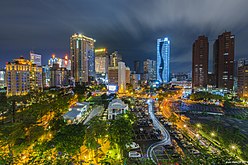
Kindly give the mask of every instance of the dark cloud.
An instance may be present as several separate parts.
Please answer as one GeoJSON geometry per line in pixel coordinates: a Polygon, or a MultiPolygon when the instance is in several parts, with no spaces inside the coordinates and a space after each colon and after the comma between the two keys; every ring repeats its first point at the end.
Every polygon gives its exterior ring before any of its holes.
{"type": "MultiPolygon", "coordinates": [[[[101,1],[99,0],[37,0],[9,0],[0,2],[0,65],[20,55],[28,56],[29,50],[34,50],[43,55],[43,62],[44,64],[53,52],[60,56],[69,52],[69,36],[75,32],[81,32],[97,40],[96,46],[103,47],[107,47],[110,51],[119,50],[127,64],[132,67],[134,60],[143,60],[147,58],[156,59],[156,39],[162,37],[168,36],[171,41],[171,71],[191,71],[191,54],[192,44],[198,35],[204,34],[208,36],[210,41],[210,48],[217,36],[226,30],[232,32],[236,37],[236,58],[247,57],[247,51],[248,23],[247,19],[248,11],[248,5],[247,0],[176,0],[159,0],[153,1],[131,0],[120,1],[112,0],[101,1]]],[[[212,54],[212,48],[209,53],[212,54]]]]}

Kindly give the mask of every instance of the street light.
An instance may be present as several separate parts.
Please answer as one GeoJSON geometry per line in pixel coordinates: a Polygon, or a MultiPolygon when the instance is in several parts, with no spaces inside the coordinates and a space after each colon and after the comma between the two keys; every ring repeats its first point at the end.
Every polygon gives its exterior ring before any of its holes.
{"type": "Polygon", "coordinates": [[[210,135],[213,137],[215,137],[217,135],[213,132],[212,131],[210,135]]]}
{"type": "Polygon", "coordinates": [[[188,126],[185,124],[182,126],[185,128],[188,126]]]}
{"type": "Polygon", "coordinates": [[[199,122],[196,126],[199,128],[201,128],[202,127],[200,123],[199,122]]]}

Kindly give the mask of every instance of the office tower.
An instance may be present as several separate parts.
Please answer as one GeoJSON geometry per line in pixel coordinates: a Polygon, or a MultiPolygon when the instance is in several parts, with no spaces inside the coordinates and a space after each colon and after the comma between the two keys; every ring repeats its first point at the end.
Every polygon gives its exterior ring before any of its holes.
{"type": "Polygon", "coordinates": [[[72,35],[70,39],[70,50],[72,75],[74,78],[76,83],[88,83],[89,81],[89,76],[94,76],[95,68],[94,62],[95,64],[94,55],[94,44],[95,40],[84,35],[75,33],[75,34],[72,35]]]}
{"type": "Polygon", "coordinates": [[[147,80],[149,81],[156,80],[156,61],[148,59],[144,61],[144,74],[147,74],[147,80]]]}
{"type": "Polygon", "coordinates": [[[170,42],[167,37],[166,38],[158,39],[157,40],[157,80],[161,81],[159,82],[162,83],[167,83],[169,82],[170,64],[169,65],[170,59],[170,42]]]}
{"type": "Polygon", "coordinates": [[[208,83],[208,62],[209,48],[209,44],[208,39],[207,37],[203,35],[204,36],[199,36],[197,40],[193,43],[192,54],[192,88],[206,88],[208,83]]]}
{"type": "Polygon", "coordinates": [[[119,51],[117,51],[113,52],[110,56],[110,65],[111,67],[115,67],[118,66],[118,62],[122,61],[122,56],[117,52],[119,51]]]}
{"type": "Polygon", "coordinates": [[[223,34],[219,35],[217,40],[216,40],[214,44],[213,52],[214,58],[213,56],[214,64],[214,73],[216,77],[216,87],[219,88],[226,90],[232,90],[233,88],[234,82],[234,78],[233,74],[234,70],[234,39],[235,39],[234,35],[231,34],[231,32],[224,32],[223,34]]]}
{"type": "Polygon", "coordinates": [[[183,72],[178,72],[180,73],[172,73],[172,77],[171,75],[172,79],[173,79],[177,81],[187,81],[188,79],[188,74],[183,72]]]}
{"type": "Polygon", "coordinates": [[[238,70],[238,93],[239,97],[244,97],[248,98],[248,64],[244,64],[244,65],[239,67],[238,70]]]}
{"type": "Polygon", "coordinates": [[[39,66],[37,66],[28,60],[27,60],[22,57],[18,58],[20,59],[15,59],[11,62],[6,63],[6,78],[7,92],[7,96],[20,95],[24,95],[26,94],[31,90],[39,91],[42,90],[42,80],[40,76],[42,75],[41,70],[39,66]]]}
{"type": "Polygon", "coordinates": [[[109,62],[109,58],[107,53],[107,49],[106,48],[102,48],[100,49],[95,49],[95,68],[96,74],[106,74],[108,71],[109,62]]]}
{"type": "Polygon", "coordinates": [[[130,68],[128,67],[126,67],[126,84],[130,84],[130,68]]]}
{"type": "Polygon", "coordinates": [[[60,87],[69,85],[69,72],[71,72],[64,67],[59,67],[59,64],[54,64],[53,67],[50,68],[50,87],[60,87]]]}
{"type": "Polygon", "coordinates": [[[108,67],[108,84],[110,85],[114,85],[118,86],[118,67],[117,66],[115,67],[108,67]]]}
{"type": "Polygon", "coordinates": [[[6,86],[5,81],[5,69],[4,68],[0,68],[0,88],[4,88],[6,86]]]}
{"type": "Polygon", "coordinates": [[[38,65],[36,66],[41,66],[41,55],[37,54],[36,54],[32,51],[30,51],[30,60],[32,63],[38,65]]]}
{"type": "Polygon", "coordinates": [[[134,71],[137,73],[141,73],[141,69],[139,68],[141,68],[140,63],[140,61],[136,61],[138,60],[134,61],[134,71]]]}
{"type": "Polygon", "coordinates": [[[124,62],[118,62],[118,90],[119,88],[118,92],[121,93],[125,93],[126,89],[126,67],[124,62]]]}

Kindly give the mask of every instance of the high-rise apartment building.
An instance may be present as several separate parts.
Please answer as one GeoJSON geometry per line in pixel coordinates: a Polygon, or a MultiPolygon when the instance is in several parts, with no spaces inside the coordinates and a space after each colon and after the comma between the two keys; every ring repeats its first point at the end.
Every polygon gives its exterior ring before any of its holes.
{"type": "Polygon", "coordinates": [[[126,67],[126,84],[130,84],[130,76],[131,72],[129,67],[126,67]]]}
{"type": "Polygon", "coordinates": [[[94,44],[95,40],[84,35],[75,33],[75,34],[72,35],[70,39],[70,48],[72,76],[74,77],[76,83],[88,83],[89,81],[89,76],[94,76],[95,72],[95,68],[94,49],[94,44]]]}
{"type": "Polygon", "coordinates": [[[136,60],[135,62],[134,60],[134,69],[135,73],[141,73],[141,66],[140,61],[136,60]]]}
{"type": "Polygon", "coordinates": [[[0,68],[0,88],[2,88],[6,86],[5,81],[5,69],[4,68],[0,68]]]}
{"type": "Polygon", "coordinates": [[[148,81],[156,80],[156,61],[148,59],[146,60],[145,60],[143,65],[144,69],[142,70],[144,70],[144,74],[147,74],[147,77],[148,81]]]}
{"type": "Polygon", "coordinates": [[[106,48],[102,48],[100,49],[95,49],[95,70],[96,74],[106,74],[108,71],[109,61],[109,57],[107,53],[107,49],[106,48]]]}
{"type": "Polygon", "coordinates": [[[214,54],[213,52],[214,58],[213,56],[214,64],[214,73],[216,77],[216,87],[219,88],[226,90],[231,90],[233,89],[234,81],[234,44],[235,36],[230,33],[232,32],[224,32],[223,34],[219,35],[217,40],[215,41],[213,50],[214,54]]]}
{"type": "Polygon", "coordinates": [[[15,59],[11,62],[6,63],[6,78],[7,92],[7,96],[19,95],[23,95],[27,94],[30,90],[34,90],[37,91],[42,90],[42,72],[41,67],[40,67],[35,64],[31,64],[33,63],[28,60],[27,60],[22,57],[18,58],[20,59],[15,59]]]}
{"type": "Polygon", "coordinates": [[[209,48],[209,44],[208,39],[207,37],[203,35],[204,36],[199,36],[197,40],[193,43],[192,54],[192,87],[195,88],[206,88],[208,83],[208,64],[209,48]]]}
{"type": "Polygon", "coordinates": [[[50,82],[49,86],[52,87],[60,87],[69,85],[69,74],[70,76],[69,72],[71,72],[64,67],[59,67],[59,64],[54,64],[53,67],[50,68],[50,82]]]}
{"type": "Polygon", "coordinates": [[[122,56],[117,52],[119,51],[117,51],[113,52],[110,56],[110,65],[111,67],[115,67],[118,66],[118,62],[121,62],[122,60],[122,56]]]}
{"type": "Polygon", "coordinates": [[[248,98],[248,64],[246,64],[238,68],[238,93],[239,97],[244,97],[248,98]]]}
{"type": "Polygon", "coordinates": [[[38,65],[36,66],[41,66],[42,65],[41,62],[41,55],[37,54],[32,51],[30,51],[30,60],[32,63],[38,65]]]}
{"type": "Polygon", "coordinates": [[[126,67],[124,62],[118,62],[118,90],[119,88],[118,92],[121,93],[125,93],[126,89],[126,67]]]}
{"type": "Polygon", "coordinates": [[[167,83],[169,82],[170,64],[170,42],[168,38],[166,37],[167,38],[157,39],[157,80],[158,80],[162,83],[167,83]]]}

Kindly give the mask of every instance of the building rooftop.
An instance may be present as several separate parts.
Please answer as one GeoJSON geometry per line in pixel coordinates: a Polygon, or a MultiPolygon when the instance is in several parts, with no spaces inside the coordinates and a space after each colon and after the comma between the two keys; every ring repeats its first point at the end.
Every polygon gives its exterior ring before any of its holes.
{"type": "Polygon", "coordinates": [[[122,100],[118,99],[115,99],[111,101],[108,106],[108,109],[123,109],[127,107],[127,103],[126,105],[122,100]]]}

